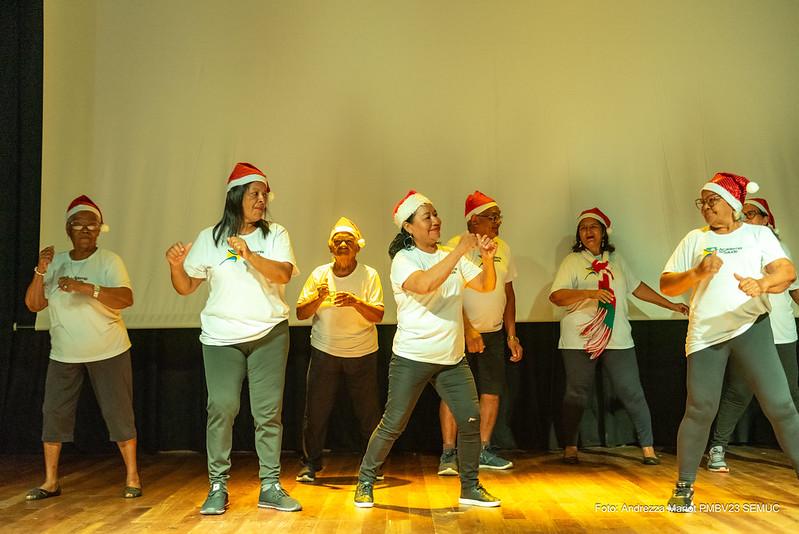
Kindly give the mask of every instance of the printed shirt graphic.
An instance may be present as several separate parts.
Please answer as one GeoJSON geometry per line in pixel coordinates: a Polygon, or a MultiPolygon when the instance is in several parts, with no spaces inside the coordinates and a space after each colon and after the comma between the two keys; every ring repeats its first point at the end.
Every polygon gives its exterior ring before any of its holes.
{"type": "MultiPolygon", "coordinates": [[[[634,347],[628,315],[627,297],[642,283],[630,269],[620,254],[611,252],[607,269],[611,272],[610,286],[616,297],[616,307],[612,333],[606,349],[625,349],[634,347]]],[[[560,289],[598,290],[598,275],[592,267],[592,262],[595,258],[588,254],[584,255],[579,252],[572,252],[565,257],[557,272],[550,291],[550,295],[560,289]],[[591,256],[591,262],[587,259],[591,256]]],[[[567,307],[560,321],[560,330],[559,349],[585,350],[586,339],[580,335],[583,327],[593,319],[597,311],[598,303],[597,299],[585,299],[567,307]]]]}
{"type": "MultiPolygon", "coordinates": [[[[285,299],[285,285],[270,281],[234,252],[225,241],[218,247],[213,240],[213,226],[200,231],[183,266],[190,277],[207,280],[209,284],[209,296],[201,315],[202,332],[199,340],[204,344],[221,346],[256,340],[268,334],[274,326],[288,319],[289,307],[285,299]]],[[[291,263],[293,267],[292,276],[299,274],[289,236],[285,228],[276,223],[270,223],[268,234],[264,237],[260,229],[242,236],[251,251],[271,260],[291,263]]]]}
{"type": "Polygon", "coordinates": [[[686,340],[686,355],[731,339],[747,331],[759,316],[770,311],[769,299],[765,294],[752,299],[738,289],[739,283],[733,274],[738,274],[744,277],[761,278],[764,266],[786,255],[773,233],[767,227],[744,224],[729,234],[717,234],[706,227],[689,232],[679,244],[664,267],[663,272],[685,272],[697,266],[707,254],[716,253],[723,262],[722,269],[711,278],[704,280],[694,288],[691,298],[688,330],[686,340]]]}
{"type": "MultiPolygon", "coordinates": [[[[517,276],[517,270],[508,243],[496,236],[497,249],[494,259],[497,280],[495,289],[487,293],[482,293],[466,287],[464,294],[464,308],[471,324],[479,333],[497,332],[503,328],[503,318],[506,301],[505,284],[514,281],[517,276]]],[[[463,256],[479,267],[482,267],[482,260],[478,249],[473,249],[463,256]]],[[[452,250],[460,241],[461,235],[453,237],[446,245],[452,250]]]]}
{"type": "Polygon", "coordinates": [[[90,295],[64,292],[58,288],[58,278],[65,276],[103,287],[131,287],[129,276],[124,264],[118,255],[105,249],[98,249],[85,260],[72,261],[67,251],[56,254],[46,273],[44,281],[50,319],[51,359],[66,363],[87,363],[107,359],[121,354],[130,348],[131,344],[120,311],[108,307],[90,295]]]}
{"type": "Polygon", "coordinates": [[[394,338],[393,351],[396,355],[413,360],[444,365],[457,364],[464,356],[464,341],[462,308],[464,286],[481,273],[481,269],[461,256],[452,272],[441,286],[430,294],[416,294],[403,289],[402,285],[413,272],[429,269],[445,258],[450,250],[440,246],[435,253],[427,253],[415,248],[399,251],[393,259],[391,267],[391,285],[397,305],[397,331],[394,338]]]}
{"type": "Polygon", "coordinates": [[[318,308],[312,319],[311,345],[321,351],[338,357],[357,357],[371,354],[378,349],[377,331],[375,324],[367,320],[354,307],[336,307],[333,303],[335,292],[348,292],[369,304],[383,307],[383,292],[379,276],[376,270],[366,265],[359,263],[351,274],[345,277],[337,277],[332,273],[333,262],[315,268],[307,280],[298,299],[298,303],[306,301],[316,296],[316,288],[324,281],[329,286],[330,295],[318,308]]]}

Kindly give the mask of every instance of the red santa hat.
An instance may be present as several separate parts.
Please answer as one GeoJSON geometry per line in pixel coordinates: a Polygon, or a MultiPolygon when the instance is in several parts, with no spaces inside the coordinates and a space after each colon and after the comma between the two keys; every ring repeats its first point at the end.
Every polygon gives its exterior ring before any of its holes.
{"type": "Polygon", "coordinates": [[[594,219],[600,222],[605,228],[608,235],[612,233],[611,225],[611,221],[608,216],[597,207],[593,207],[595,208],[588,209],[581,212],[577,219],[578,226],[581,221],[585,219],[590,218],[594,219]]]}
{"type": "Polygon", "coordinates": [[[393,219],[396,225],[401,229],[403,224],[411,215],[415,213],[418,208],[424,204],[433,204],[428,198],[414,190],[410,190],[395,206],[393,212],[393,219]]]}
{"type": "Polygon", "coordinates": [[[96,214],[101,224],[101,231],[106,232],[110,230],[109,226],[103,223],[103,217],[100,209],[87,195],[81,195],[70,202],[66,211],[65,220],[68,221],[74,215],[82,211],[88,211],[96,214]]]}
{"type": "Polygon", "coordinates": [[[358,227],[356,226],[354,222],[347,218],[348,217],[340,217],[331,230],[329,240],[332,240],[333,236],[338,233],[349,233],[356,239],[359,246],[361,248],[365,247],[365,242],[358,227]]]}
{"type": "Polygon", "coordinates": [[[274,195],[271,191],[265,174],[251,163],[243,162],[237,162],[228,178],[226,191],[228,192],[234,187],[248,184],[254,182],[262,182],[267,186],[268,200],[271,201],[274,199],[274,195]]]}
{"type": "Polygon", "coordinates": [[[736,214],[740,213],[747,193],[756,193],[759,189],[758,184],[749,180],[745,177],[729,173],[717,173],[711,180],[702,187],[702,189],[716,193],[731,206],[733,210],[736,214]]]}
{"type": "Polygon", "coordinates": [[[498,205],[495,201],[480,191],[476,190],[466,198],[465,205],[465,218],[467,222],[470,220],[473,215],[479,214],[488,209],[498,205]]]}
{"type": "Polygon", "coordinates": [[[756,207],[762,213],[767,215],[768,219],[768,224],[777,234],[776,228],[776,224],[775,219],[771,211],[767,201],[763,198],[752,198],[745,200],[744,204],[750,204],[756,207]]]}

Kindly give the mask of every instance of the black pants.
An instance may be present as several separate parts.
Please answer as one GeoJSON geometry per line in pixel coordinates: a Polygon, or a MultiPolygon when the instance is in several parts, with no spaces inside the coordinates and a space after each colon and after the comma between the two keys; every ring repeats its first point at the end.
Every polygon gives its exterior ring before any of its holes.
{"type": "Polygon", "coordinates": [[[612,383],[616,394],[633,421],[640,447],[653,446],[653,438],[650,413],[640,381],[635,350],[631,349],[606,349],[599,358],[591,360],[588,354],[582,350],[562,349],[566,378],[566,391],[563,402],[562,415],[562,438],[564,447],[577,445],[578,426],[593,386],[596,367],[600,360],[612,383]]]}
{"type": "Polygon", "coordinates": [[[336,357],[312,347],[312,352],[307,375],[306,403],[303,430],[303,462],[318,470],[322,469],[322,458],[329,418],[336,396],[340,380],[344,379],[359,426],[362,451],[380,420],[381,412],[378,399],[377,382],[377,357],[376,353],[360,357],[336,357]]]}

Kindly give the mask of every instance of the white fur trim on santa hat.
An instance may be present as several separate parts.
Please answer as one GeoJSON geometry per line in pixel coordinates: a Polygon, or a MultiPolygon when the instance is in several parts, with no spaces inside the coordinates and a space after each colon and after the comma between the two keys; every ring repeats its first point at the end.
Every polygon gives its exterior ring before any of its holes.
{"type": "MultiPolygon", "coordinates": [[[[269,188],[267,180],[264,176],[257,174],[250,174],[235,179],[228,182],[226,191],[229,192],[232,188],[237,186],[244,185],[254,182],[259,182],[263,183],[269,188]]],[[[273,196],[271,190],[269,192],[270,197],[269,200],[272,200],[273,196]]]]}
{"type": "Polygon", "coordinates": [[[467,214],[465,218],[467,222],[470,220],[473,215],[478,215],[483,212],[490,208],[499,205],[493,201],[481,205],[474,208],[467,214]]]}
{"type": "Polygon", "coordinates": [[[612,228],[606,225],[606,221],[601,218],[598,214],[590,212],[591,213],[585,213],[579,216],[577,220],[577,226],[583,219],[591,218],[599,222],[605,228],[607,236],[608,235],[612,234],[612,228]]]}
{"type": "MultiPolygon", "coordinates": [[[[714,182],[708,182],[703,186],[702,190],[705,190],[713,192],[719,195],[724,201],[728,203],[735,213],[740,213],[742,206],[741,202],[724,187],[714,182]]],[[[749,188],[747,184],[747,191],[749,188]]]]}
{"type": "Polygon", "coordinates": [[[93,213],[97,215],[98,219],[101,223],[100,228],[101,232],[110,232],[110,227],[106,224],[102,222],[102,215],[98,209],[93,206],[86,204],[78,204],[71,209],[66,212],[65,220],[68,221],[71,217],[79,212],[83,211],[87,211],[93,213]]]}
{"type": "Polygon", "coordinates": [[[418,208],[424,204],[432,204],[431,200],[425,196],[417,192],[404,199],[395,212],[393,218],[396,225],[400,228],[402,228],[402,224],[413,214],[415,213],[418,208]]]}

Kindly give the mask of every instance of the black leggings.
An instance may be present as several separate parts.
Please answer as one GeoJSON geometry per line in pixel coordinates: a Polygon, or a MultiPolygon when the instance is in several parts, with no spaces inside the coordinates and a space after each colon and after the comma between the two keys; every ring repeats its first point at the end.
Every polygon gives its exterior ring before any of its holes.
{"type": "Polygon", "coordinates": [[[732,339],[695,352],[688,356],[687,369],[687,391],[686,410],[678,432],[677,448],[679,481],[693,483],[707,441],[710,428],[718,408],[728,359],[741,372],[772,426],[780,446],[796,468],[799,468],[799,415],[791,397],[787,380],[775,347],[768,315],[763,315],[744,333],[732,339]]]}
{"type": "Polygon", "coordinates": [[[592,390],[597,363],[601,360],[604,371],[608,373],[616,394],[631,417],[641,447],[653,446],[653,438],[650,413],[640,381],[635,349],[607,349],[599,358],[592,360],[584,350],[561,349],[566,373],[566,388],[561,415],[562,419],[562,437],[564,446],[573,446],[577,444],[578,427],[589,395],[592,390]]]}

